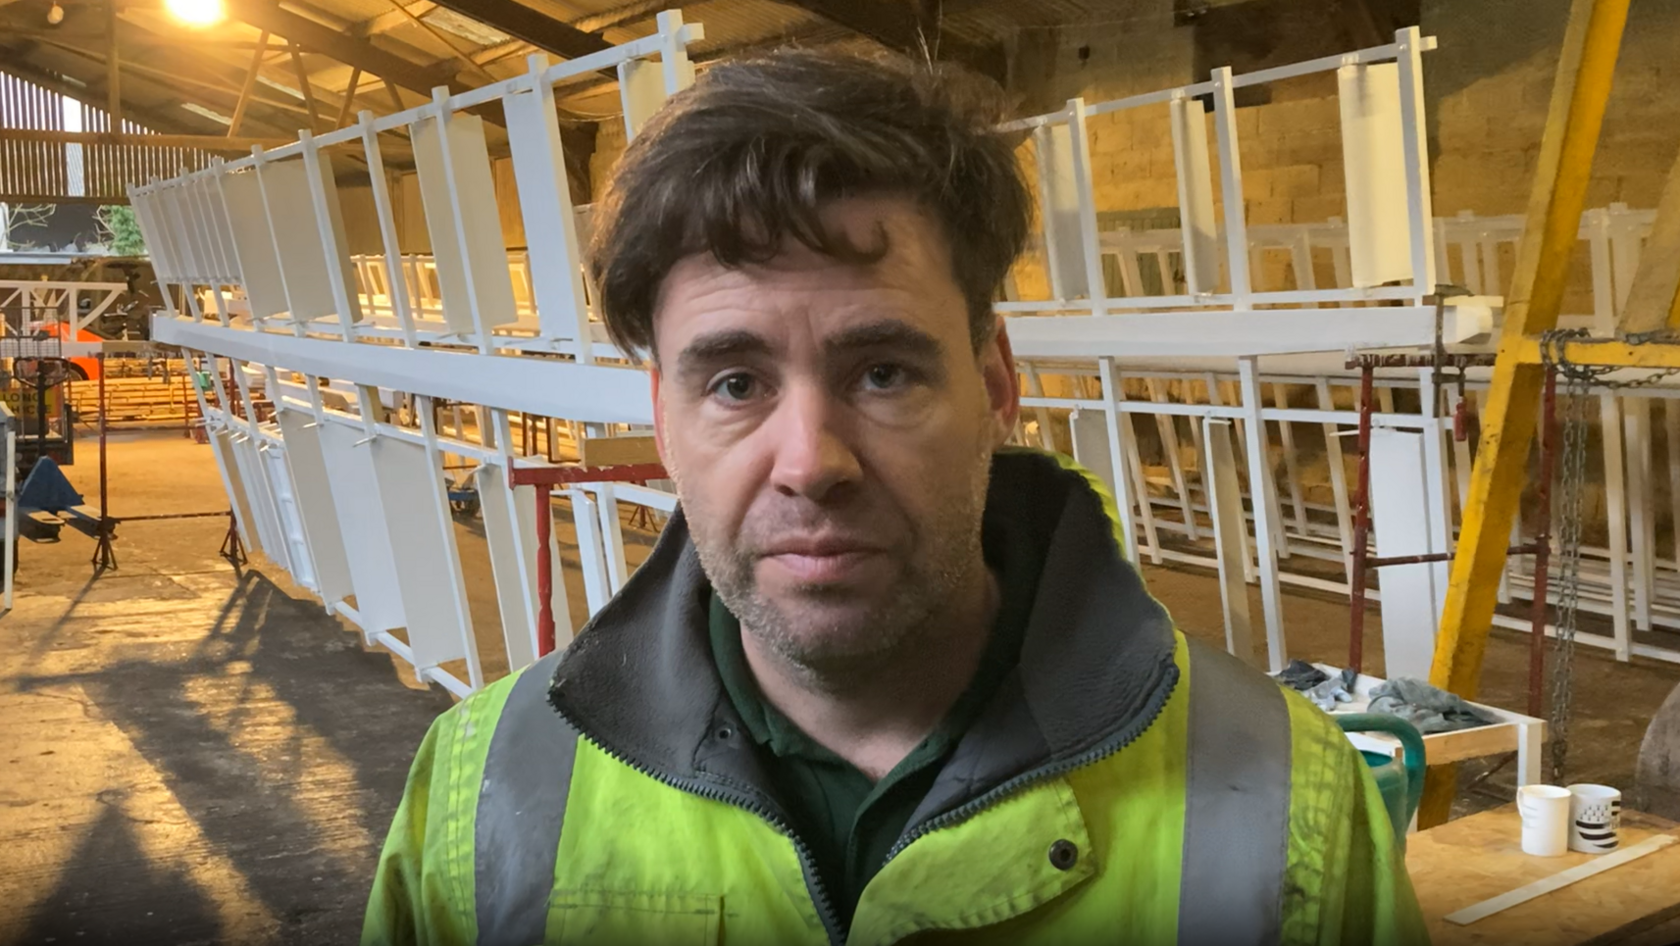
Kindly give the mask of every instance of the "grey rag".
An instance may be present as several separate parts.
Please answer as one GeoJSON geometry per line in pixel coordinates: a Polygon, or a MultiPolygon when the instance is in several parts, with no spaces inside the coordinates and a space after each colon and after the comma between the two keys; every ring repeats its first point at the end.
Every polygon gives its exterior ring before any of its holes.
{"type": "Polygon", "coordinates": [[[1397,678],[1378,685],[1371,692],[1370,712],[1394,715],[1413,724],[1422,735],[1475,728],[1496,723],[1496,719],[1455,695],[1413,678],[1397,678]]]}
{"type": "Polygon", "coordinates": [[[1327,712],[1335,712],[1340,704],[1352,702],[1353,698],[1352,692],[1359,674],[1351,668],[1344,668],[1339,674],[1330,677],[1307,690],[1303,694],[1317,706],[1327,712]]]}
{"type": "Polygon", "coordinates": [[[1281,671],[1273,675],[1274,680],[1297,691],[1307,691],[1328,679],[1329,675],[1306,661],[1295,659],[1281,671]]]}

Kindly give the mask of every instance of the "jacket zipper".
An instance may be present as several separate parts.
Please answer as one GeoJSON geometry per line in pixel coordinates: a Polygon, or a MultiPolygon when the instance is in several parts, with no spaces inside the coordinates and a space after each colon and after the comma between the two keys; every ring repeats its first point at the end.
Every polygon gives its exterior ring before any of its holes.
{"type": "Polygon", "coordinates": [[[1132,744],[1157,719],[1177,684],[1179,673],[1176,664],[1168,669],[1168,678],[1159,685],[1144,713],[1117,737],[1104,744],[1073,757],[1043,766],[1010,779],[984,794],[952,810],[928,819],[906,832],[889,851],[883,863],[889,863],[913,842],[926,834],[961,822],[1015,793],[1031,786],[1103,760],[1132,744]]]}
{"type": "Polygon", "coordinates": [[[831,946],[843,946],[846,938],[845,931],[809,847],[775,807],[750,794],[733,792],[699,781],[677,777],[651,768],[631,759],[592,736],[556,706],[550,699],[550,706],[564,722],[578,732],[581,737],[614,760],[662,784],[699,797],[732,805],[755,815],[789,838],[793,845],[807,879],[807,888],[821,920],[831,946]]]}
{"type": "MultiPolygon", "coordinates": [[[[616,761],[660,783],[706,799],[730,804],[757,816],[791,840],[806,876],[809,892],[832,946],[844,946],[846,928],[840,921],[810,849],[776,808],[747,793],[731,792],[699,781],[681,778],[652,769],[620,753],[589,734],[550,700],[551,709],[583,738],[616,761]]],[[[1144,713],[1115,739],[1071,758],[1040,767],[1009,780],[970,802],[927,820],[904,834],[891,848],[883,862],[883,868],[919,837],[965,820],[1025,788],[1108,758],[1132,744],[1159,716],[1179,680],[1178,667],[1170,665],[1167,679],[1159,685],[1144,713]]]]}

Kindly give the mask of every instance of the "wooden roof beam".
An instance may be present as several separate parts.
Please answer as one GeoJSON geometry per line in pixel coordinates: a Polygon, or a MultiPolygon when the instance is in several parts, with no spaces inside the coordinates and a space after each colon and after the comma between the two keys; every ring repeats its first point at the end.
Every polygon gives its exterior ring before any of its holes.
{"type": "Polygon", "coordinates": [[[665,10],[681,9],[697,0],[633,0],[624,4],[570,21],[571,26],[589,33],[596,33],[648,19],[665,10]]]}
{"type": "MultiPolygon", "coordinates": [[[[0,71],[67,97],[83,102],[96,101],[104,92],[102,81],[78,85],[57,74],[31,64],[25,60],[31,50],[26,45],[22,47],[14,46],[0,46],[0,71]]],[[[130,102],[126,105],[127,118],[159,132],[190,134],[219,134],[223,128],[218,123],[183,110],[177,116],[172,109],[168,112],[142,107],[130,102]]]]}
{"type": "Polygon", "coordinates": [[[978,47],[939,34],[939,0],[917,0],[907,3],[896,0],[781,0],[858,33],[887,47],[919,58],[925,53],[933,58],[957,62],[1001,82],[1006,76],[1006,58],[1001,46],[978,47]]]}
{"type": "MultiPolygon", "coordinates": [[[[258,47],[254,41],[212,39],[189,33],[161,34],[147,32],[142,34],[125,33],[122,40],[125,51],[132,48],[147,51],[172,48],[204,48],[249,51],[258,47]]],[[[6,37],[13,39],[50,39],[92,47],[104,42],[106,34],[103,29],[96,31],[60,28],[21,27],[5,22],[6,37]]],[[[285,52],[288,48],[283,42],[265,43],[266,50],[272,52],[285,52]]],[[[131,21],[123,20],[122,25],[131,25],[131,21]]]]}
{"type": "Polygon", "coordinates": [[[347,32],[358,38],[365,38],[385,32],[408,21],[413,17],[423,17],[438,6],[431,0],[416,0],[402,4],[402,9],[392,10],[351,26],[347,32]]]}
{"type": "Polygon", "coordinates": [[[467,86],[454,79],[443,83],[437,82],[431,69],[348,34],[282,8],[269,0],[228,0],[227,9],[231,16],[296,43],[312,52],[319,53],[397,86],[429,96],[434,85],[447,84],[453,94],[465,91],[467,86]]]}
{"type": "Polygon", "coordinates": [[[581,30],[545,15],[514,0],[440,0],[439,6],[475,20],[543,50],[569,59],[608,49],[613,45],[601,37],[581,30]]]}
{"type": "MultiPolygon", "coordinates": [[[[230,86],[232,80],[213,71],[207,72],[197,69],[168,71],[129,61],[120,64],[131,80],[138,79],[170,94],[203,106],[225,111],[228,107],[226,100],[233,97],[230,86]],[[189,94],[184,87],[205,90],[189,94]]],[[[109,64],[105,54],[50,40],[48,45],[90,64],[103,67],[109,64]]],[[[264,95],[253,95],[250,101],[258,103],[271,112],[292,112],[300,115],[307,114],[302,103],[295,103],[264,95]]],[[[277,130],[292,131],[298,120],[288,116],[276,117],[272,114],[259,120],[277,130]]],[[[85,92],[77,99],[86,101],[89,95],[85,92]]]]}
{"type": "MultiPolygon", "coordinates": [[[[214,56],[201,57],[197,62],[200,74],[212,76],[213,82],[200,83],[218,94],[238,87],[240,92],[232,107],[235,121],[228,129],[229,135],[238,135],[245,116],[240,114],[240,101],[247,102],[247,107],[260,103],[268,109],[288,113],[277,118],[269,118],[266,123],[285,133],[294,134],[310,120],[310,113],[326,114],[320,109],[334,110],[342,108],[344,98],[341,94],[301,81],[298,92],[302,99],[294,100],[289,96],[278,96],[257,90],[255,86],[265,67],[283,65],[281,60],[266,60],[266,54],[271,51],[290,54],[295,46],[289,41],[271,41],[265,28],[258,43],[228,44],[220,49],[224,52],[239,48],[256,50],[250,61],[238,63],[214,56]]],[[[148,26],[125,21],[123,41],[125,46],[161,35],[151,32],[148,26]]],[[[434,72],[432,85],[447,83],[449,75],[434,72]]],[[[125,68],[130,68],[133,63],[125,63],[125,68]]],[[[295,72],[292,80],[299,81],[295,72]]]]}
{"type": "MultiPolygon", "coordinates": [[[[262,137],[183,134],[171,133],[141,134],[90,132],[72,132],[55,130],[0,128],[0,141],[44,142],[58,144],[111,145],[131,147],[180,148],[248,154],[253,146],[275,149],[295,143],[294,137],[262,137]]],[[[412,152],[400,145],[382,144],[382,153],[399,158],[409,158],[412,152]]],[[[354,152],[363,146],[359,139],[324,147],[354,152]]]]}

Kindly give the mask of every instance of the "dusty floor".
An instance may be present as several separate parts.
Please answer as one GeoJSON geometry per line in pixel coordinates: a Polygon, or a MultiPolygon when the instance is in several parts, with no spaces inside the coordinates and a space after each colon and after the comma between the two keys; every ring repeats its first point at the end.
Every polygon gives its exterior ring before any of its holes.
{"type": "MultiPolygon", "coordinates": [[[[239,575],[217,556],[224,518],[125,523],[116,542],[119,569],[90,581],[91,540],[68,529],[57,544],[22,543],[16,608],[0,621],[0,839],[8,856],[0,874],[0,944],[74,943],[347,942],[355,940],[373,864],[414,750],[431,719],[451,703],[442,690],[419,688],[399,660],[373,649],[261,557],[239,575]]],[[[1579,655],[1573,777],[1629,785],[1639,740],[1650,715],[1680,677],[1680,667],[1642,662],[1624,666],[1585,648],[1579,655]]],[[[213,511],[227,505],[208,449],[176,436],[128,434],[112,440],[110,510],[117,516],[213,511]]],[[[1287,595],[1291,655],[1336,662],[1345,656],[1347,607],[1333,599],[1287,595]]],[[[1222,638],[1217,587],[1207,574],[1148,567],[1150,586],[1189,633],[1222,638]]],[[[472,522],[457,529],[474,621],[490,676],[506,672],[481,526],[472,522]]],[[[1482,695],[1492,703],[1521,706],[1525,656],[1517,635],[1497,631],[1489,649],[1482,695]]],[[[1509,771],[1496,774],[1480,794],[1461,795],[1461,808],[1495,804],[1509,771]]],[[[95,501],[91,443],[69,475],[95,501]]],[[[584,598],[575,569],[568,572],[569,610],[581,625],[584,598]]],[[[1380,626],[1373,611],[1367,647],[1380,661],[1380,626]]],[[[628,535],[632,561],[645,555],[651,537],[628,535]]],[[[558,535],[569,542],[563,510],[558,535]]]]}

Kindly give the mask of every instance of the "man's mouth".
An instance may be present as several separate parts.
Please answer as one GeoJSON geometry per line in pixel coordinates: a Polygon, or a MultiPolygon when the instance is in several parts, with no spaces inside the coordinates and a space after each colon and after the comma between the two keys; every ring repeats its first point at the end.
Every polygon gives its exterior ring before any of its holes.
{"type": "Polygon", "coordinates": [[[834,584],[856,578],[862,570],[884,553],[882,549],[864,542],[846,538],[823,537],[806,539],[790,538],[775,541],[760,559],[799,584],[834,584]]]}

